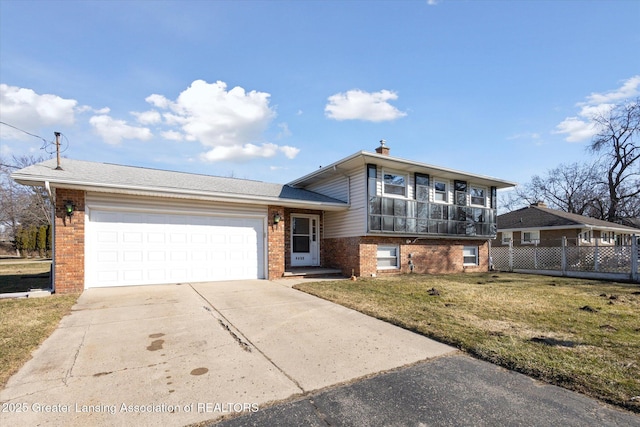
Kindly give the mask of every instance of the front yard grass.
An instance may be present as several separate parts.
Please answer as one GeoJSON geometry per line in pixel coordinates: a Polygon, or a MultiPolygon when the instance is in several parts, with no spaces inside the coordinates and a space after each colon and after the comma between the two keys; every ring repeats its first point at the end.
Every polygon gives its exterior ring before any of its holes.
{"type": "Polygon", "coordinates": [[[4,387],[9,378],[31,358],[31,353],[55,330],[63,316],[69,313],[79,294],[67,294],[38,298],[0,299],[0,388],[4,387]]]}
{"type": "Polygon", "coordinates": [[[474,356],[553,384],[577,391],[640,413],[640,286],[590,280],[501,273],[451,275],[407,275],[352,281],[346,280],[300,284],[296,288],[454,346],[474,356]]]}

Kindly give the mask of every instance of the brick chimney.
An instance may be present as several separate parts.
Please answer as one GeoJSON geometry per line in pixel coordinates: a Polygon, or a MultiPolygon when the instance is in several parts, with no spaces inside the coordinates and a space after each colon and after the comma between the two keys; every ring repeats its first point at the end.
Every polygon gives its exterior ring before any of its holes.
{"type": "Polygon", "coordinates": [[[380,141],[380,145],[381,144],[375,151],[379,154],[389,156],[390,149],[388,148],[390,147],[385,146],[386,141],[384,139],[380,141]]]}
{"type": "Polygon", "coordinates": [[[532,207],[541,207],[546,208],[548,207],[544,201],[539,200],[531,204],[532,207]]]}

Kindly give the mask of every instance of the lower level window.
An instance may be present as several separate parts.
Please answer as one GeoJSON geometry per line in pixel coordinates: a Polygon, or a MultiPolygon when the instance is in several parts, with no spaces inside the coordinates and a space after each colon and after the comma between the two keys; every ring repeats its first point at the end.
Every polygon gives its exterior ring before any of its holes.
{"type": "Polygon", "coordinates": [[[392,245],[378,245],[377,250],[377,269],[395,269],[399,268],[398,259],[398,253],[399,251],[398,246],[392,245]]]}
{"type": "Polygon", "coordinates": [[[466,246],[463,249],[463,265],[478,265],[478,247],[466,246]]]}

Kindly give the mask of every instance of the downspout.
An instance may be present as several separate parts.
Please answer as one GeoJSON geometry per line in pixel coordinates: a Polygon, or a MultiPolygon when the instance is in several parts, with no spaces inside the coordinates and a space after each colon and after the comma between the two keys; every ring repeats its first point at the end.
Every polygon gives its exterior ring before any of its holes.
{"type": "Polygon", "coordinates": [[[45,188],[50,198],[52,204],[51,219],[51,224],[52,228],[51,235],[51,253],[52,261],[50,271],[50,278],[51,282],[50,284],[51,292],[55,293],[55,243],[56,230],[55,221],[55,198],[51,189],[49,181],[45,181],[45,188]]]}

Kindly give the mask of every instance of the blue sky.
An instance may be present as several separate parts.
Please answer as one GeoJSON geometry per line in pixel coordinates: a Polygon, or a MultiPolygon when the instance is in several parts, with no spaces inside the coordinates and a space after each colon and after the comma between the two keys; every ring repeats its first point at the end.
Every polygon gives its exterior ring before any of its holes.
{"type": "MultiPolygon", "coordinates": [[[[589,115],[605,106],[640,94],[640,1],[216,1],[28,1],[0,0],[0,120],[53,142],[55,130],[64,134],[65,157],[284,183],[361,150],[373,151],[384,138],[395,156],[523,183],[558,164],[591,159],[586,150],[592,132],[589,115]]],[[[13,155],[45,154],[40,140],[0,124],[0,154],[5,161],[13,155]]]]}

